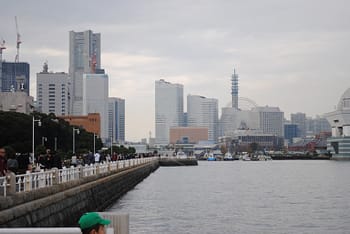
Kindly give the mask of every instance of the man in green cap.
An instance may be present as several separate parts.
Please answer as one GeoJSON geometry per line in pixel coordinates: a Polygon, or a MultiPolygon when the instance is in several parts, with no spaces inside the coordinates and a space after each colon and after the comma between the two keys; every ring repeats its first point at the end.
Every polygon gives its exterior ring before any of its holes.
{"type": "Polygon", "coordinates": [[[103,219],[98,213],[94,212],[89,212],[91,213],[86,213],[81,216],[79,220],[79,222],[80,228],[83,234],[105,234],[105,225],[106,225],[110,224],[110,220],[103,219]]]}

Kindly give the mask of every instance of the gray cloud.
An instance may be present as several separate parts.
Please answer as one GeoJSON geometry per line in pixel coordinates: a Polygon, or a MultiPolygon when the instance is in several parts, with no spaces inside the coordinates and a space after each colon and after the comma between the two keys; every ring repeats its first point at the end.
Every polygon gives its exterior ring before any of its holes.
{"type": "Polygon", "coordinates": [[[68,71],[68,30],[82,31],[89,29],[102,34],[102,64],[110,76],[110,96],[118,96],[126,99],[126,137],[130,140],[138,140],[142,137],[147,137],[149,131],[154,131],[154,81],[163,78],[171,82],[184,84],[185,94],[197,94],[219,99],[219,106],[223,108],[230,100],[230,78],[234,65],[240,76],[240,95],[254,99],[260,105],[279,106],[289,119],[289,113],[300,111],[312,116],[333,110],[341,95],[349,85],[350,62],[350,13],[350,2],[345,0],[292,0],[282,1],[278,0],[194,1],[135,1],[67,1],[26,1],[14,0],[3,2],[2,8],[6,9],[0,16],[0,36],[6,39],[8,48],[4,53],[4,59],[14,61],[16,36],[14,18],[17,14],[22,40],[20,60],[31,63],[32,95],[35,93],[35,74],[40,71],[45,60],[49,60],[50,70],[59,71],[68,71]]]}

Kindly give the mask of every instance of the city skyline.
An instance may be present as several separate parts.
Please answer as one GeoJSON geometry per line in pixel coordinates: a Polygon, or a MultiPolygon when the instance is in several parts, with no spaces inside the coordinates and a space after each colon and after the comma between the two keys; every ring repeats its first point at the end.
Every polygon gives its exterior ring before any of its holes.
{"type": "Polygon", "coordinates": [[[46,59],[54,72],[69,72],[69,30],[80,31],[90,30],[101,34],[101,64],[110,78],[109,97],[115,96],[125,99],[126,140],[136,141],[148,136],[150,130],[155,137],[154,82],[161,79],[174,83],[183,84],[185,97],[189,94],[219,99],[219,112],[231,102],[231,78],[234,67],[239,75],[239,96],[250,98],[262,106],[278,106],[289,120],[291,113],[301,112],[314,117],[334,110],[343,92],[349,87],[348,76],[350,72],[350,47],[348,40],[350,33],[350,15],[346,12],[350,7],[350,3],[346,1],[270,1],[201,1],[191,4],[184,1],[162,1],[140,2],[104,1],[100,2],[68,1],[53,2],[39,1],[32,2],[14,1],[4,3],[3,7],[7,9],[0,17],[2,24],[0,35],[6,42],[7,49],[3,51],[3,59],[9,62],[14,62],[16,51],[16,30],[14,16],[17,16],[22,42],[18,61],[30,63],[30,94],[36,98],[36,73],[40,72],[46,59]]]}

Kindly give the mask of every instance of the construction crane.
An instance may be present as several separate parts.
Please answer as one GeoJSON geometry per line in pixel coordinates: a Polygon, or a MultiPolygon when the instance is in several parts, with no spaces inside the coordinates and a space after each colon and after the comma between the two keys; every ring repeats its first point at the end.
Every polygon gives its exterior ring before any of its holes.
{"type": "Polygon", "coordinates": [[[16,29],[17,37],[17,53],[15,58],[15,62],[19,62],[19,54],[20,44],[22,43],[20,39],[20,36],[18,28],[17,17],[15,16],[16,29]]]}
{"type": "Polygon", "coordinates": [[[2,61],[2,52],[5,48],[6,50],[5,44],[5,40],[1,39],[0,46],[0,64],[2,61]]]}

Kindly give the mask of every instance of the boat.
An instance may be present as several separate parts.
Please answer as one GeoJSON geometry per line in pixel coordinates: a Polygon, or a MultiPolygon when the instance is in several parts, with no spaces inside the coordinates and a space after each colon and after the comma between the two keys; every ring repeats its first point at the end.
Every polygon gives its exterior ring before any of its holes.
{"type": "Polygon", "coordinates": [[[213,153],[209,153],[211,154],[207,155],[207,161],[216,161],[216,158],[213,153]]]}
{"type": "Polygon", "coordinates": [[[224,161],[230,161],[234,160],[234,159],[231,153],[227,152],[224,157],[224,161]]]}
{"type": "Polygon", "coordinates": [[[273,159],[269,156],[267,155],[266,155],[260,155],[257,157],[259,161],[269,161],[273,159]]]}
{"type": "Polygon", "coordinates": [[[187,159],[188,158],[186,154],[182,151],[178,151],[180,152],[177,152],[176,157],[180,159],[187,159]]]}
{"type": "Polygon", "coordinates": [[[251,159],[249,155],[250,154],[245,154],[241,156],[240,159],[240,160],[247,161],[251,161],[251,159]]]}

